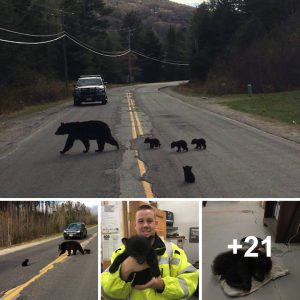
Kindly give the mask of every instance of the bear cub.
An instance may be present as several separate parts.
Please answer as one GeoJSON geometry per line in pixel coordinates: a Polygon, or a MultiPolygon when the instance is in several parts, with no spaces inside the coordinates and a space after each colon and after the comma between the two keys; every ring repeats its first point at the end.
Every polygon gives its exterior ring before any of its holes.
{"type": "Polygon", "coordinates": [[[29,259],[25,259],[21,264],[23,268],[24,267],[28,266],[29,259]]]}
{"type": "Polygon", "coordinates": [[[147,143],[150,144],[150,149],[153,149],[155,147],[159,147],[161,146],[160,141],[156,138],[151,138],[147,137],[144,142],[146,145],[147,143]]]}
{"type": "Polygon", "coordinates": [[[188,149],[186,141],[182,140],[178,140],[180,141],[175,141],[171,143],[171,148],[177,147],[177,151],[175,152],[181,152],[181,147],[184,151],[188,151],[188,149]]]}
{"type": "Polygon", "coordinates": [[[190,183],[194,183],[195,181],[195,175],[192,173],[191,168],[192,170],[192,166],[183,166],[184,176],[185,182],[190,183]]]}
{"type": "Polygon", "coordinates": [[[63,254],[67,251],[68,252],[68,256],[70,256],[72,251],[73,251],[73,255],[76,255],[77,250],[78,251],[83,255],[84,255],[84,251],[81,246],[79,242],[75,241],[66,241],[60,244],[59,245],[59,250],[61,251],[59,255],[59,256],[63,254]]]}
{"type": "Polygon", "coordinates": [[[88,153],[90,146],[90,140],[96,140],[98,145],[98,150],[95,152],[103,152],[105,143],[108,143],[115,146],[119,149],[119,146],[117,142],[111,134],[111,130],[107,124],[101,121],[87,121],[83,122],[78,122],[62,123],[55,133],[55,135],[62,135],[69,134],[65,144],[64,149],[59,153],[63,154],[72,148],[75,140],[80,140],[85,147],[84,153],[88,153]]]}
{"type": "Polygon", "coordinates": [[[148,282],[154,277],[160,277],[160,272],[158,264],[158,260],[156,254],[154,250],[151,246],[152,237],[147,238],[142,236],[135,236],[131,238],[123,238],[122,241],[125,246],[125,251],[116,257],[109,269],[109,272],[112,273],[116,272],[123,261],[130,256],[134,258],[139,264],[143,264],[145,261],[150,267],[140,272],[136,272],[135,275],[132,273],[129,278],[133,278],[132,286],[144,284],[148,282]]]}
{"type": "Polygon", "coordinates": [[[199,150],[203,149],[201,148],[206,149],[206,140],[203,138],[199,138],[201,139],[193,139],[191,142],[191,144],[196,144],[195,150],[196,149],[201,149],[199,150]]]}
{"type": "Polygon", "coordinates": [[[245,253],[248,249],[243,248],[238,250],[237,254],[233,254],[231,250],[220,254],[213,260],[212,270],[215,275],[221,275],[221,279],[225,279],[225,280],[229,286],[240,289],[244,291],[250,291],[252,286],[252,278],[260,282],[264,280],[266,275],[270,272],[272,267],[272,263],[271,258],[266,256],[265,249],[260,248],[252,251],[253,252],[258,253],[258,257],[244,257],[245,253]]]}

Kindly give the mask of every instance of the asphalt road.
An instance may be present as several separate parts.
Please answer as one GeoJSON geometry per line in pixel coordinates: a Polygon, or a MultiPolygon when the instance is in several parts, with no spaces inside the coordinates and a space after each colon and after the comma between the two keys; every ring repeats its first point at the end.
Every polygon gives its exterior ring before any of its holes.
{"type": "Polygon", "coordinates": [[[49,117],[49,121],[35,133],[20,143],[15,151],[3,157],[0,161],[0,177],[1,191],[0,197],[85,197],[103,198],[124,197],[146,197],[145,188],[142,184],[143,180],[150,182],[154,196],[167,198],[234,197],[253,198],[300,197],[300,145],[186,103],[158,89],[169,84],[150,84],[118,88],[109,91],[109,104],[102,106],[75,107],[71,105],[49,117]],[[110,125],[114,137],[120,142],[121,148],[118,152],[114,146],[106,145],[104,153],[95,153],[96,143],[92,140],[90,153],[82,154],[83,146],[78,140],[72,149],[64,155],[58,154],[65,144],[66,136],[55,136],[54,133],[61,122],[91,120],[93,119],[105,121],[110,125]],[[191,165],[196,178],[196,184],[184,184],[182,165],[191,165]],[[170,147],[171,141],[185,139],[189,145],[190,152],[178,153],[170,147]],[[148,145],[143,143],[145,136],[159,137],[162,145],[160,149],[150,150],[148,145]],[[190,143],[192,139],[203,137],[207,140],[207,150],[194,150],[190,143]],[[147,172],[143,174],[138,165],[137,160],[144,162],[147,172]],[[136,139],[132,138],[132,127],[134,123],[138,134],[136,139]],[[131,93],[132,103],[129,107],[128,93],[131,93]],[[138,127],[143,129],[139,134],[138,127]]]}
{"type": "MultiPolygon", "coordinates": [[[[91,254],[82,256],[80,253],[75,256],[66,257],[62,262],[54,264],[52,269],[50,269],[44,274],[28,285],[25,289],[21,291],[18,298],[23,300],[28,299],[36,300],[45,299],[68,299],[77,300],[88,299],[93,300],[97,299],[98,291],[98,241],[97,233],[98,227],[88,229],[88,234],[87,238],[81,241],[83,248],[87,248],[91,249],[91,254]]],[[[41,272],[41,270],[54,261],[59,255],[58,244],[62,242],[64,238],[59,238],[34,246],[2,255],[0,250],[0,298],[9,290],[25,283],[32,279],[41,272]],[[25,258],[29,258],[29,265],[22,268],[21,263],[25,258]]],[[[3,299],[10,299],[6,294],[3,299]]]]}

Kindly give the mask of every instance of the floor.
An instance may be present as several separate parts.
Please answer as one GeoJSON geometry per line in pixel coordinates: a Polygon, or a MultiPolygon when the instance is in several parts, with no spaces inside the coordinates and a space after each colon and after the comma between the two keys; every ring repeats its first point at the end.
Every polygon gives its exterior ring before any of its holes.
{"type": "Polygon", "coordinates": [[[215,256],[220,253],[228,250],[227,245],[232,243],[233,239],[239,240],[243,237],[251,235],[258,236],[263,238],[268,235],[272,235],[272,257],[276,257],[285,268],[289,270],[289,274],[285,276],[272,281],[257,291],[244,297],[237,297],[234,299],[261,300],[298,300],[300,288],[300,243],[290,244],[290,251],[285,244],[273,243],[274,238],[268,228],[263,226],[263,209],[260,202],[256,201],[209,201],[203,209],[203,296],[203,300],[214,300],[231,299],[231,297],[225,295],[218,281],[217,277],[212,274],[211,269],[211,264],[215,256]]]}

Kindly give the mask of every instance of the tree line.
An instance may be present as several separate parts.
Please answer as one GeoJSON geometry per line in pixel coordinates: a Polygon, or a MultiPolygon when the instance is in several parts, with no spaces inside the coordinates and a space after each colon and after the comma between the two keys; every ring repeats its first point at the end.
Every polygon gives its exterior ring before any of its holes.
{"type": "Polygon", "coordinates": [[[83,203],[70,201],[61,203],[56,201],[0,201],[0,247],[8,247],[20,243],[57,233],[62,233],[68,224],[74,222],[83,222],[89,225],[97,224],[97,215],[92,214],[89,208],[84,205],[83,203]]]}
{"type": "Polygon", "coordinates": [[[289,90],[299,88],[300,70],[300,25],[299,0],[210,0],[200,5],[194,14],[191,25],[191,34],[192,38],[190,58],[191,66],[191,79],[205,82],[209,89],[227,92],[245,91],[245,87],[249,82],[253,85],[256,91],[265,92],[289,90]]]}
{"type": "MultiPolygon", "coordinates": [[[[63,86],[59,84],[64,80],[66,70],[70,81],[74,81],[82,74],[102,74],[105,80],[112,83],[119,83],[131,81],[144,82],[152,82],[187,79],[204,83],[213,92],[233,92],[244,91],[247,84],[251,83],[257,91],[276,91],[292,89],[299,87],[300,21],[298,0],[212,0],[204,2],[196,8],[190,23],[185,27],[170,26],[166,36],[158,36],[149,24],[145,24],[143,19],[135,12],[130,12],[123,16],[120,29],[111,29],[107,20],[113,9],[105,5],[102,0],[54,0],[49,4],[47,0],[0,0],[0,13],[1,27],[21,33],[44,34],[51,34],[65,31],[81,43],[95,50],[100,50],[104,53],[119,53],[130,48],[133,53],[113,58],[95,54],[85,49],[66,37],[51,43],[37,45],[15,44],[1,42],[0,53],[1,70],[0,75],[0,87],[3,94],[8,94],[0,101],[8,107],[13,101],[8,97],[12,90],[20,106],[32,103],[50,101],[58,97],[57,91],[63,92],[63,86]],[[189,63],[189,67],[163,63],[161,61],[189,63]],[[65,68],[63,39],[65,39],[67,64],[65,68]]],[[[27,36],[1,30],[1,39],[24,41],[41,41],[49,38],[27,36]]]]}

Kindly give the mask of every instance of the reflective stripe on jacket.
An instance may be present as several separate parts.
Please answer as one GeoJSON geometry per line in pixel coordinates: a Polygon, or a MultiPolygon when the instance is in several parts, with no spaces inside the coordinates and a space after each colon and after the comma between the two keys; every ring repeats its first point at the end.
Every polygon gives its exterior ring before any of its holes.
{"type": "MultiPolygon", "coordinates": [[[[198,271],[188,261],[186,255],[183,250],[176,245],[172,243],[164,241],[166,248],[166,250],[163,255],[158,256],[159,267],[161,271],[161,276],[165,285],[164,291],[161,294],[153,289],[137,290],[131,287],[131,282],[126,282],[120,278],[120,267],[115,273],[111,274],[108,269],[103,272],[101,276],[101,280],[102,298],[109,300],[123,299],[138,300],[157,300],[188,299],[196,290],[198,283],[198,271]]],[[[112,254],[111,263],[113,262],[115,258],[125,250],[125,246],[123,246],[112,254]]]]}

